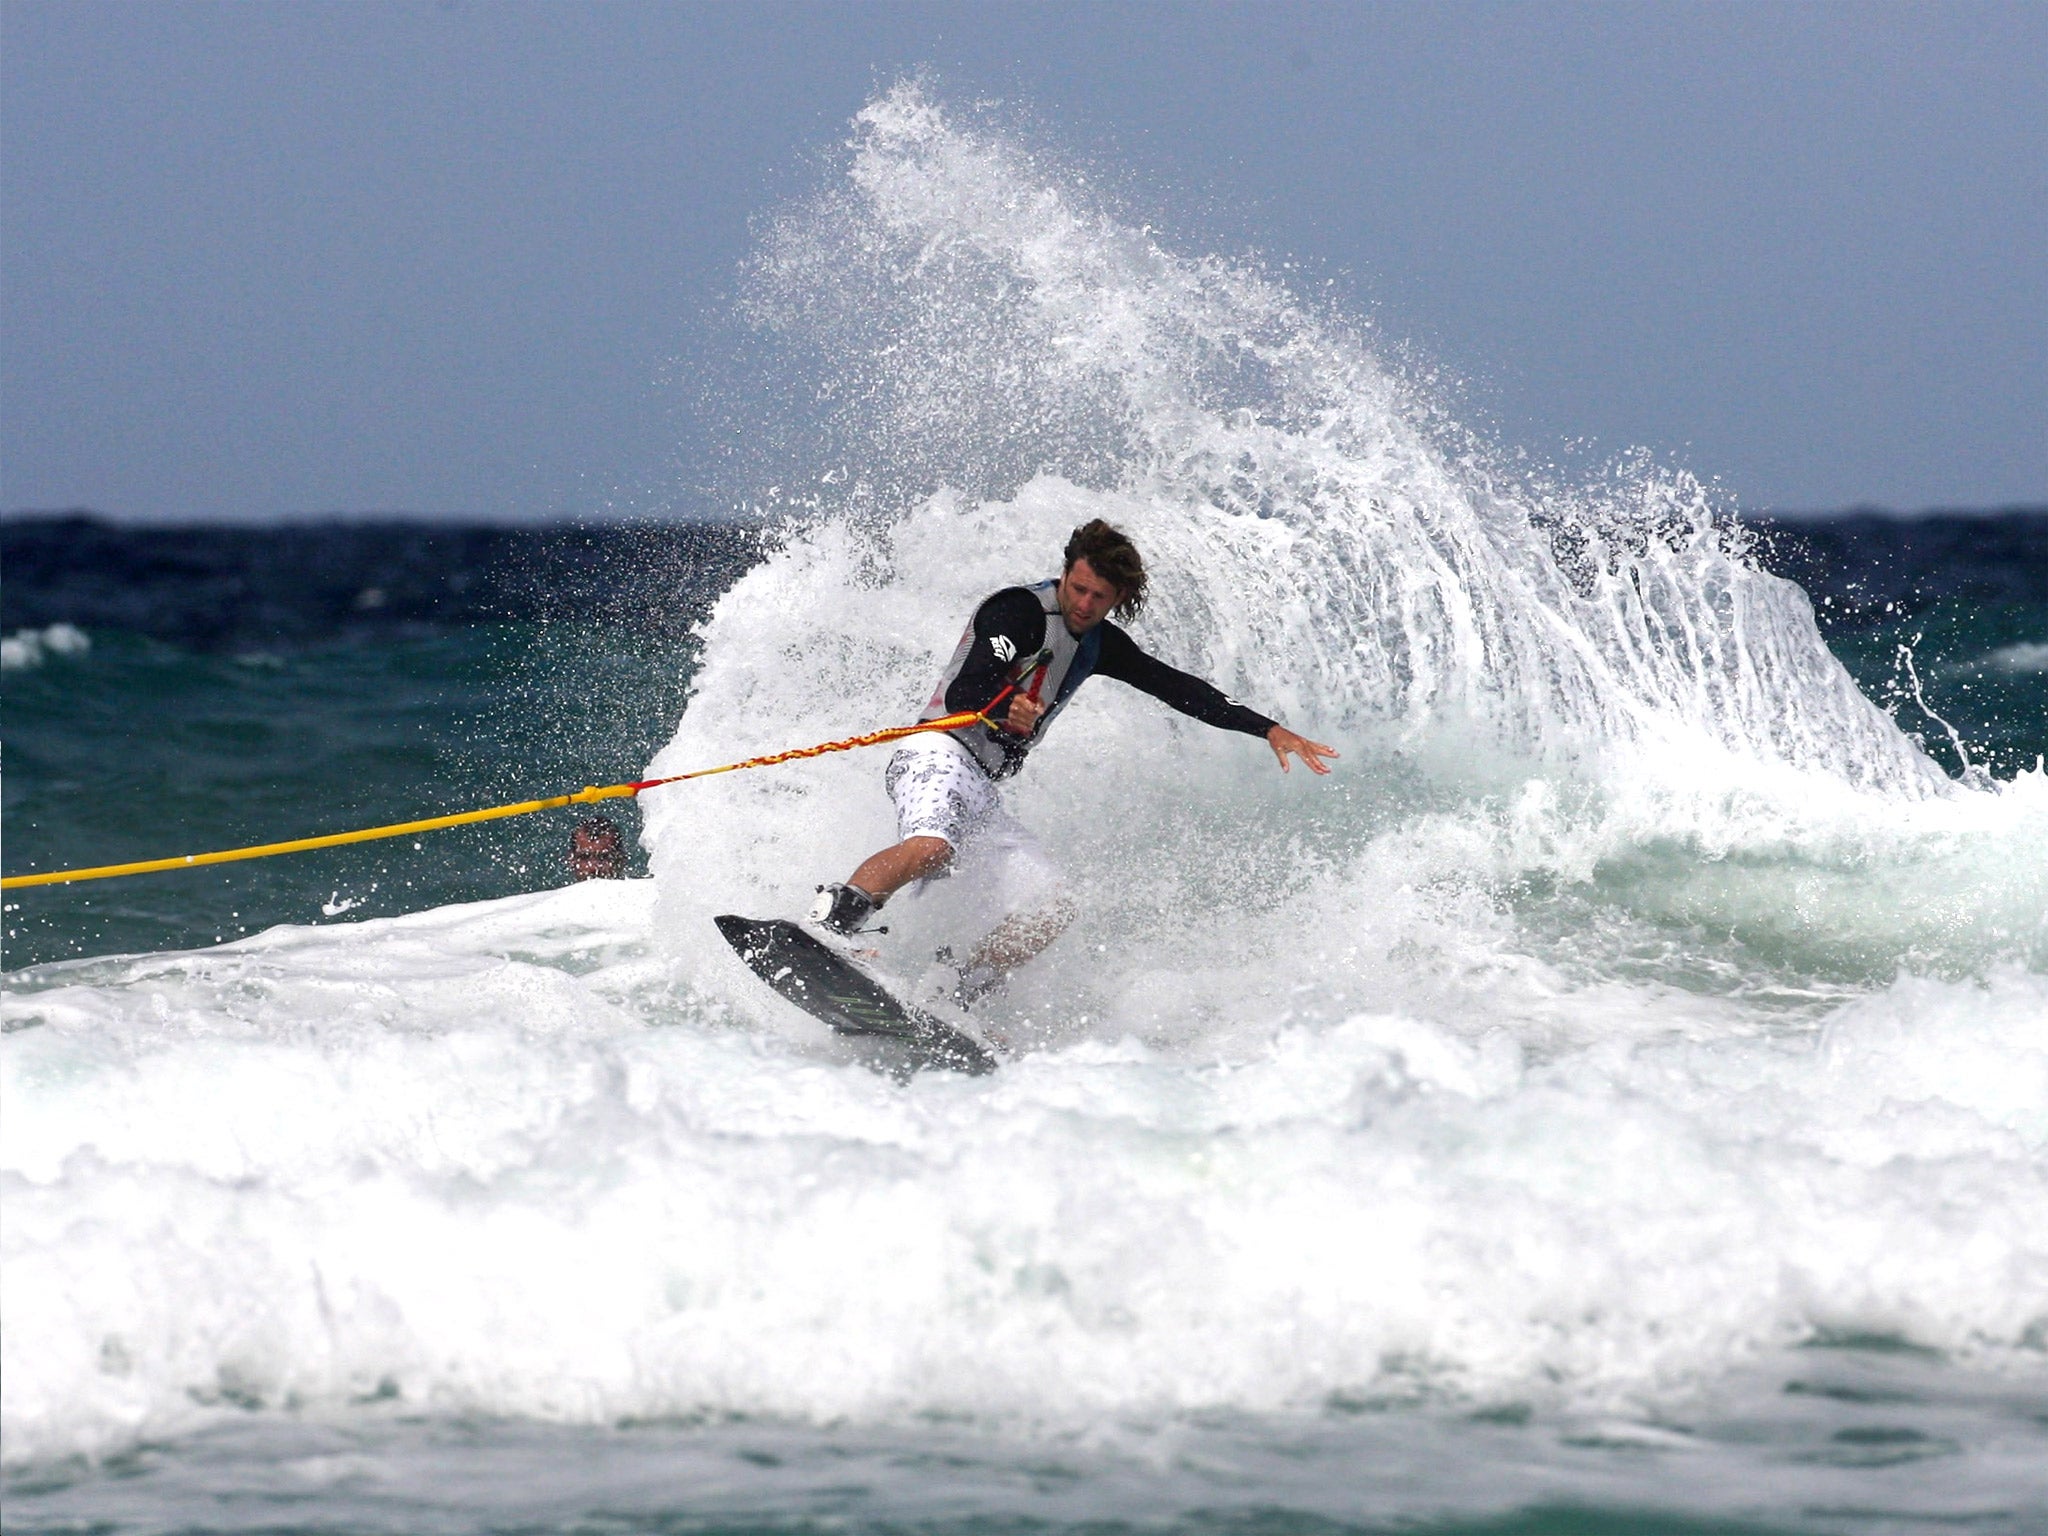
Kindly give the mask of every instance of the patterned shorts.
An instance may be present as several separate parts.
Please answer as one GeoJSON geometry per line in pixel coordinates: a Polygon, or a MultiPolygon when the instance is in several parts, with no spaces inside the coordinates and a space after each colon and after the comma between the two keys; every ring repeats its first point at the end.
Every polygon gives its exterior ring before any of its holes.
{"type": "Polygon", "coordinates": [[[963,864],[1008,866],[1011,877],[1022,877],[1026,886],[1056,886],[1057,870],[1032,833],[1004,808],[999,789],[960,746],[936,732],[909,739],[892,755],[885,772],[885,786],[897,810],[899,838],[938,837],[952,846],[963,864]]]}

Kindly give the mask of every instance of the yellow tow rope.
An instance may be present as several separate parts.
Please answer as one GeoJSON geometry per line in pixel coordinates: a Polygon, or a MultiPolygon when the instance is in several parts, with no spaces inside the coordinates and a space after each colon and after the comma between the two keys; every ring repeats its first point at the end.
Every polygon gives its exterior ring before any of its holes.
{"type": "Polygon", "coordinates": [[[666,777],[582,789],[573,793],[377,827],[227,850],[73,870],[8,876],[0,880],[0,890],[110,878],[238,861],[389,838],[527,814],[565,806],[636,796],[644,790],[684,781],[797,760],[888,742],[923,732],[952,730],[979,723],[992,723],[988,715],[1012,689],[1006,689],[982,711],[964,711],[936,719],[666,777]]]}

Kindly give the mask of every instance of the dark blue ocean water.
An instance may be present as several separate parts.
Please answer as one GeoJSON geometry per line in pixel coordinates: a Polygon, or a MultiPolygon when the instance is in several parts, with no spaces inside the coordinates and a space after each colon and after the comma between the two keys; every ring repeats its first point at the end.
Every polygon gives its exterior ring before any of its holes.
{"type": "MultiPolygon", "coordinates": [[[[4,526],[5,633],[16,637],[3,698],[6,866],[9,873],[197,852],[432,816],[635,778],[681,714],[694,654],[688,629],[749,558],[747,537],[726,529],[492,530],[381,523],[278,529],[131,530],[78,519],[13,519],[4,526]],[[83,650],[42,643],[52,624],[76,627],[83,650]]],[[[419,846],[395,842],[98,885],[43,889],[8,909],[6,964],[210,943],[280,923],[377,916],[534,889],[566,879],[563,853],[576,811],[443,833],[419,846]]],[[[634,802],[606,806],[637,850],[634,802]]]]}
{"type": "MultiPolygon", "coordinates": [[[[53,624],[76,624],[90,648],[68,655],[40,645],[4,674],[5,856],[8,873],[169,856],[419,818],[634,778],[673,731],[690,687],[693,623],[751,557],[748,536],[728,530],[448,530],[391,523],[274,531],[242,529],[140,530],[73,521],[13,519],[5,525],[4,633],[32,637],[53,624]]],[[[2048,748],[2048,520],[2039,512],[1907,519],[1872,514],[1771,524],[1770,565],[1807,586],[1827,640],[1866,691],[1953,773],[1969,760],[2007,778],[2048,748]]],[[[277,924],[382,916],[560,883],[573,809],[403,842],[18,894],[7,903],[5,965],[209,943],[277,924]]],[[[804,746],[817,731],[798,719],[775,723],[784,745],[804,746]]],[[[638,825],[631,800],[606,808],[631,833],[638,825]]]]}

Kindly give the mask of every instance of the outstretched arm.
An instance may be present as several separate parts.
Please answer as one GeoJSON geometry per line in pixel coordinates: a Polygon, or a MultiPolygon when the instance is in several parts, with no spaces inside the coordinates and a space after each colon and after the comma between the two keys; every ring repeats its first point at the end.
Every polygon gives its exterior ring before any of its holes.
{"type": "Polygon", "coordinates": [[[1298,756],[1314,773],[1327,774],[1324,759],[1338,756],[1332,748],[1309,740],[1232,699],[1207,682],[1172,667],[1141,650],[1120,627],[1105,622],[1098,672],[1126,683],[1158,699],[1178,711],[1216,727],[1264,737],[1272,748],[1284,772],[1290,770],[1289,755],[1298,756]]]}

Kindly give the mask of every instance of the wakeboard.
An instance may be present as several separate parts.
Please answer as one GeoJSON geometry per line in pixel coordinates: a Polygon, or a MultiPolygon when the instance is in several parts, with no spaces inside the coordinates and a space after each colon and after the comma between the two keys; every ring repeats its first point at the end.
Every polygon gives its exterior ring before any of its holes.
{"type": "Polygon", "coordinates": [[[759,920],[728,914],[714,917],[717,927],[745,963],[781,996],[856,1043],[866,1064],[903,1079],[923,1069],[940,1068],[977,1076],[993,1071],[998,1063],[982,1045],[938,1019],[904,1003],[798,924],[785,920],[759,920]]]}

